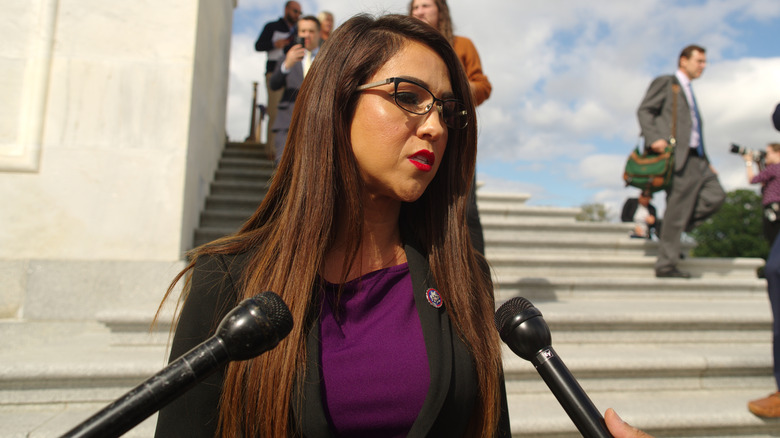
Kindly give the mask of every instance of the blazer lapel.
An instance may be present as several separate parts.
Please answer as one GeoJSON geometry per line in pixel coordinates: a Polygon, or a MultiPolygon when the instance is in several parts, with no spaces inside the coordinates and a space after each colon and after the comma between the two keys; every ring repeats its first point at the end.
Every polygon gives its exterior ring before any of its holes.
{"type": "Polygon", "coordinates": [[[410,431],[409,436],[427,436],[437,419],[447,397],[451,379],[452,369],[451,326],[443,305],[440,309],[427,302],[426,291],[435,287],[426,258],[413,246],[408,243],[405,248],[413,286],[414,299],[421,322],[429,364],[430,382],[428,393],[419,414],[410,431]]]}
{"type": "MultiPolygon", "coordinates": [[[[306,370],[302,395],[303,399],[297,403],[293,399],[293,411],[294,425],[301,428],[299,435],[308,438],[330,438],[332,434],[325,413],[321,391],[321,375],[319,370],[320,346],[319,318],[310,318],[306,344],[307,357],[306,370]]],[[[313,293],[314,299],[313,306],[319,306],[319,293],[313,293]]],[[[319,311],[313,312],[318,315],[319,311]]],[[[294,394],[299,393],[295,390],[294,394]]]]}

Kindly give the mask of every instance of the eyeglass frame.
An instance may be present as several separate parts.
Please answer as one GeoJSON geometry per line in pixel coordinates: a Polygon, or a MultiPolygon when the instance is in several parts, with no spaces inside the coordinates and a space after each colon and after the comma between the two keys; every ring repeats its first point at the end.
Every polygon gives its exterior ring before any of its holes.
{"type": "Polygon", "coordinates": [[[445,120],[443,112],[444,103],[449,102],[454,102],[463,107],[463,114],[468,116],[468,111],[464,103],[457,99],[441,99],[437,97],[425,86],[411,79],[400,77],[392,77],[383,80],[361,85],[356,88],[356,91],[363,91],[372,88],[393,83],[395,88],[394,89],[393,100],[396,105],[403,110],[416,115],[427,115],[435,106],[445,125],[453,129],[465,129],[468,125],[468,119],[466,119],[465,124],[461,127],[450,126],[445,120]],[[397,102],[398,86],[399,82],[408,82],[421,88],[430,94],[433,100],[430,106],[425,112],[421,113],[416,112],[404,107],[397,102]],[[442,102],[438,106],[437,102],[442,102]]]}

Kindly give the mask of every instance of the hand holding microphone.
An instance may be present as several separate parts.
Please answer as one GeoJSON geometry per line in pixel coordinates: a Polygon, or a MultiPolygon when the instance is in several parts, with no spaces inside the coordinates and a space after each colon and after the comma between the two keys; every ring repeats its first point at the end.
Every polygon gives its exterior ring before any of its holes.
{"type": "Polygon", "coordinates": [[[552,347],[550,330],[543,318],[541,312],[523,297],[515,297],[502,305],[495,313],[495,324],[501,338],[515,354],[531,362],[560,403],[582,435],[586,437],[606,438],[612,436],[607,429],[604,419],[563,362],[552,347]]]}

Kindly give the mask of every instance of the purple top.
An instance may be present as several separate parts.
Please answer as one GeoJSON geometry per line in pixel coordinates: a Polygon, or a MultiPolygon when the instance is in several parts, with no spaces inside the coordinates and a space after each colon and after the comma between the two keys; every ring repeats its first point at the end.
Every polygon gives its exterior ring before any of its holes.
{"type": "Polygon", "coordinates": [[[751,180],[751,184],[763,183],[764,187],[762,190],[762,204],[765,206],[775,202],[780,202],[780,164],[769,164],[757,175],[751,180]]]}
{"type": "Polygon", "coordinates": [[[400,265],[372,272],[346,283],[342,294],[338,316],[334,315],[332,304],[338,286],[326,282],[320,322],[321,348],[322,395],[328,421],[338,437],[406,437],[416,419],[427,395],[430,380],[428,359],[419,316],[416,309],[408,263],[400,265]]]}

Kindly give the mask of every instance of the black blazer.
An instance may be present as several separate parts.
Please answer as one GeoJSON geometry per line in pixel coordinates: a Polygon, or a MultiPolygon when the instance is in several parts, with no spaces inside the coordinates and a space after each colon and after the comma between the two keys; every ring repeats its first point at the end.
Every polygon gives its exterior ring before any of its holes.
{"type": "MultiPolygon", "coordinates": [[[[634,216],[638,207],[638,198],[630,198],[625,201],[622,211],[621,218],[621,222],[634,222],[634,216]]],[[[660,229],[661,219],[657,217],[656,208],[652,204],[648,204],[647,208],[650,214],[656,218],[655,223],[647,226],[651,229],[655,229],[656,234],[660,236],[660,229]]]]}
{"type": "MultiPolygon", "coordinates": [[[[413,245],[407,244],[405,248],[413,285],[414,297],[423,331],[430,368],[430,386],[424,404],[410,432],[409,437],[442,436],[453,437],[462,436],[471,417],[478,391],[473,361],[466,346],[457,335],[446,311],[446,306],[436,309],[427,302],[424,292],[430,287],[435,287],[426,258],[413,245]]],[[[217,324],[237,301],[236,297],[242,270],[249,255],[204,257],[194,267],[191,291],[185,302],[172,345],[171,361],[180,356],[213,334],[217,324]]],[[[218,405],[224,373],[224,369],[213,375],[162,410],[159,414],[156,437],[214,437],[218,414],[218,405]]],[[[302,425],[295,435],[312,438],[333,436],[327,421],[320,392],[318,319],[307,334],[307,361],[302,410],[293,409],[293,425],[302,425]]],[[[511,437],[505,386],[502,375],[501,382],[501,417],[496,437],[511,437]]]]}
{"type": "MultiPolygon", "coordinates": [[[[622,222],[632,222],[634,221],[633,217],[638,207],[638,198],[628,198],[623,207],[621,217],[622,222]]],[[[647,207],[650,214],[658,219],[657,216],[655,207],[649,203],[647,207]]]]}

